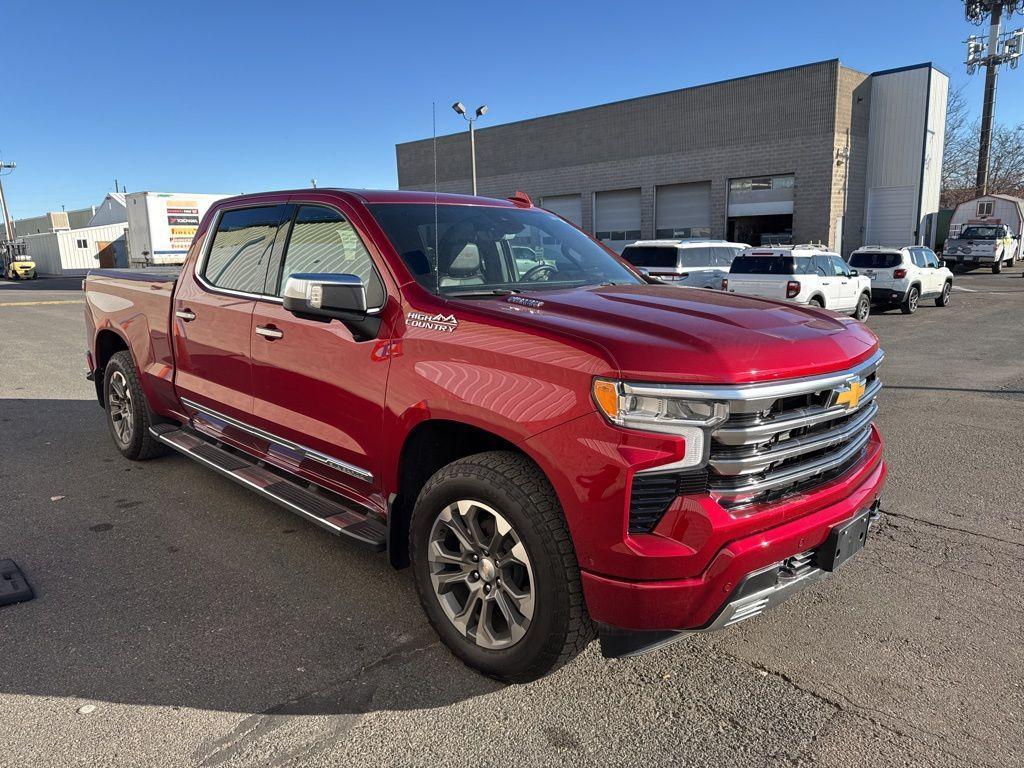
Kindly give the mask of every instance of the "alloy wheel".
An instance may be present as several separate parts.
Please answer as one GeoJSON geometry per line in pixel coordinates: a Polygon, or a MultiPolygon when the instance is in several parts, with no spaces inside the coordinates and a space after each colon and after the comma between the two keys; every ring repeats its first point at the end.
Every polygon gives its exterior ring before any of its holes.
{"type": "Polygon", "coordinates": [[[118,370],[111,375],[108,396],[108,405],[112,427],[119,442],[123,445],[127,445],[131,442],[134,426],[133,402],[127,380],[123,373],[118,370]]]}
{"type": "Polygon", "coordinates": [[[497,650],[513,646],[525,636],[534,615],[535,597],[533,568],[527,551],[519,535],[505,517],[488,505],[473,500],[459,500],[445,507],[435,519],[429,536],[427,558],[434,593],[449,621],[462,635],[482,648],[497,650]]]}

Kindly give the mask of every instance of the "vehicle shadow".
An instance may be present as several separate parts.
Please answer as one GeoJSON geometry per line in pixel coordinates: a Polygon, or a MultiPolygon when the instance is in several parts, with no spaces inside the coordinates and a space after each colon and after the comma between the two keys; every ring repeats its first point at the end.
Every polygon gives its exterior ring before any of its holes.
{"type": "Polygon", "coordinates": [[[93,401],[0,399],[0,477],[0,558],[15,558],[38,594],[33,601],[0,608],[0,693],[137,704],[175,706],[267,716],[354,713],[382,710],[438,707],[499,690],[502,686],[467,669],[446,651],[424,618],[409,571],[392,571],[385,557],[348,544],[176,454],[137,464],[119,456],[108,436],[103,412],[93,401]]]}
{"type": "Polygon", "coordinates": [[[29,291],[81,291],[83,276],[71,277],[42,277],[32,280],[12,280],[0,279],[0,291],[10,290],[29,291]]]}

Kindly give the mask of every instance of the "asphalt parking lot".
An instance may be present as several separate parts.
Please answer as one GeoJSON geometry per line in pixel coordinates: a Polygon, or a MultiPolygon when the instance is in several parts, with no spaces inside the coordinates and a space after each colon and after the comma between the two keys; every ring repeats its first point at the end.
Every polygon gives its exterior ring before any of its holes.
{"type": "Polygon", "coordinates": [[[715,635],[695,636],[647,656],[617,662],[602,660],[595,645],[564,669],[534,684],[506,687],[472,673],[447,653],[422,616],[408,572],[390,571],[384,558],[354,548],[179,456],[134,465],[117,454],[84,373],[82,302],[78,279],[0,285],[0,558],[15,557],[39,593],[33,602],[0,608],[0,766],[369,765],[1021,766],[1024,728],[1024,470],[1024,280],[1019,267],[998,276],[981,271],[958,277],[951,307],[940,309],[926,301],[912,318],[891,310],[868,320],[887,350],[881,420],[891,470],[883,523],[866,549],[838,573],[768,615],[715,635]]]}

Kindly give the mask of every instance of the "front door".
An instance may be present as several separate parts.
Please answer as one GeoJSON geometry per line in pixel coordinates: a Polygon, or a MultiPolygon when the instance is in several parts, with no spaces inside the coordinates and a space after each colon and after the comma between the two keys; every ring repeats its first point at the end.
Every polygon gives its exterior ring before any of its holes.
{"type": "Polygon", "coordinates": [[[853,309],[857,299],[856,292],[857,284],[852,275],[849,266],[838,256],[831,256],[834,272],[833,281],[836,287],[837,301],[835,308],[842,311],[853,309]]]}
{"type": "MultiPolygon", "coordinates": [[[[260,302],[253,313],[251,338],[254,391],[253,425],[291,442],[301,455],[301,469],[319,481],[372,505],[380,470],[383,412],[389,357],[381,353],[380,343],[390,332],[385,323],[376,339],[357,338],[343,322],[299,318],[286,311],[281,304],[260,302]]],[[[267,283],[280,294],[289,274],[314,272],[358,275],[367,286],[367,304],[371,309],[383,307],[386,292],[364,236],[356,229],[354,212],[337,203],[321,204],[294,203],[292,221],[281,229],[289,230],[275,280],[273,273],[267,283]]]]}
{"type": "Polygon", "coordinates": [[[201,256],[194,269],[182,274],[174,299],[175,375],[176,389],[192,412],[213,411],[246,423],[251,419],[252,393],[250,352],[252,315],[257,301],[264,297],[267,271],[277,230],[284,215],[285,205],[270,205],[225,210],[220,214],[205,254],[201,256]]]}

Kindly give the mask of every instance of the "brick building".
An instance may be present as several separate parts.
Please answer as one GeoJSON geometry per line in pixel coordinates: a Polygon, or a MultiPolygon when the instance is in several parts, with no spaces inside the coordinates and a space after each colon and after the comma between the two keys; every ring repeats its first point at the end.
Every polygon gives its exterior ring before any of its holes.
{"type": "MultiPolygon", "coordinates": [[[[863,243],[899,245],[928,240],[938,202],[948,78],[929,63],[866,75],[831,60],[476,130],[479,194],[502,198],[522,189],[540,204],[572,220],[617,250],[633,240],[657,237],[715,237],[751,243],[822,241],[846,254],[863,243]]],[[[468,193],[471,189],[469,141],[467,131],[437,138],[437,190],[468,193]]],[[[399,186],[403,189],[433,189],[433,143],[430,138],[396,145],[399,186]]]]}

